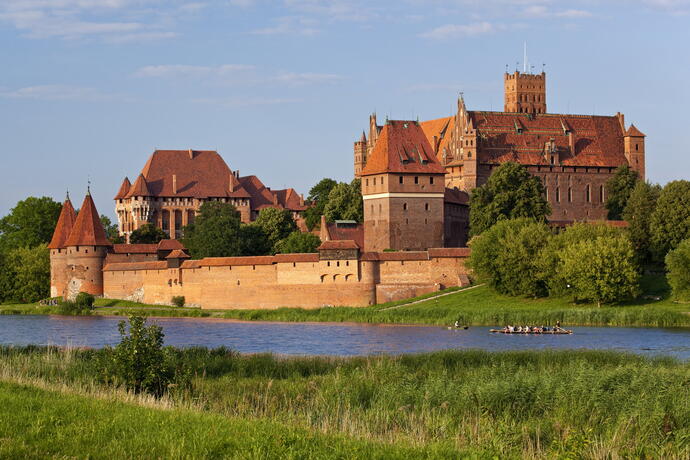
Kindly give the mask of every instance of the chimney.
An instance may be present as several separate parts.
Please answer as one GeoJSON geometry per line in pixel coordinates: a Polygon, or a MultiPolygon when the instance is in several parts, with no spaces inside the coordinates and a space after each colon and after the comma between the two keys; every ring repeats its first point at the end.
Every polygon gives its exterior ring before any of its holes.
{"type": "Polygon", "coordinates": [[[569,131],[568,136],[569,146],[571,154],[572,155],[574,156],[576,152],[575,151],[575,143],[574,136],[572,131],[569,131]]]}
{"type": "Polygon", "coordinates": [[[229,177],[229,191],[231,192],[235,191],[235,190],[237,186],[237,179],[234,173],[231,170],[229,177]]]}
{"type": "MultiPolygon", "coordinates": [[[[176,176],[174,173],[172,176],[172,189],[174,195],[178,194],[177,193],[177,181],[176,176]]],[[[190,151],[191,153],[191,150],[190,151]]]]}
{"type": "Polygon", "coordinates": [[[298,195],[300,196],[300,206],[304,206],[304,198],[303,194],[298,195]]]}
{"type": "Polygon", "coordinates": [[[189,149],[188,151],[190,159],[193,159],[194,157],[194,153],[192,149],[189,149]]]}
{"type": "Polygon", "coordinates": [[[433,146],[434,153],[438,153],[439,142],[438,141],[438,136],[434,135],[433,138],[433,146]]]}

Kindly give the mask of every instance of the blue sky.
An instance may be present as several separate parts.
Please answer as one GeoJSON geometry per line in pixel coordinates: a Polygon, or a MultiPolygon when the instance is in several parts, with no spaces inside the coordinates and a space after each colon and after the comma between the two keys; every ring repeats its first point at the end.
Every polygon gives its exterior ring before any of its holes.
{"type": "Polygon", "coordinates": [[[99,212],[113,216],[113,197],[124,175],[134,179],[154,149],[216,149],[241,175],[256,174],[271,188],[293,187],[304,193],[321,178],[352,179],[352,143],[367,126],[369,112],[376,111],[381,119],[431,119],[451,114],[459,91],[463,91],[470,110],[502,110],[503,71],[522,60],[523,43],[528,42],[530,61],[539,70],[546,64],[549,112],[612,114],[621,111],[647,135],[647,179],[661,183],[690,176],[690,137],[688,133],[690,98],[690,0],[398,0],[394,1],[336,0],[0,0],[0,33],[2,68],[0,75],[0,125],[4,187],[0,200],[0,216],[26,195],[49,195],[61,201],[68,187],[78,207],[90,178],[99,212]]]}

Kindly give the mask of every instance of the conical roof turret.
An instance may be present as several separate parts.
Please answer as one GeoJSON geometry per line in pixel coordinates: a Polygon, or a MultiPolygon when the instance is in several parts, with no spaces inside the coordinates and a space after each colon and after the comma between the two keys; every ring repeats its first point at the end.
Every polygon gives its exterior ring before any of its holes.
{"type": "Polygon", "coordinates": [[[129,177],[125,177],[119,190],[117,194],[114,199],[116,200],[120,199],[124,199],[128,193],[131,187],[131,184],[128,178],[129,177]]]}
{"type": "Polygon", "coordinates": [[[48,246],[49,249],[61,249],[66,247],[65,244],[70,235],[77,217],[76,213],[70,200],[68,194],[62,207],[53,236],[48,246]]]}
{"type": "Polygon", "coordinates": [[[107,238],[98,213],[89,191],[85,198],[68,239],[65,243],[65,247],[74,246],[112,246],[112,244],[107,238]]]}

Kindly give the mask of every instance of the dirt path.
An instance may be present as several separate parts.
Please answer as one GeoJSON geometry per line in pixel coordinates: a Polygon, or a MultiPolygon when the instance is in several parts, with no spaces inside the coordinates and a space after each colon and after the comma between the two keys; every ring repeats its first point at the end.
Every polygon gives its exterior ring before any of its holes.
{"type": "Polygon", "coordinates": [[[456,291],[441,294],[423,299],[390,307],[385,308],[377,311],[384,311],[396,309],[403,307],[417,304],[442,297],[462,293],[484,285],[485,284],[480,284],[473,286],[469,287],[456,291]]]}

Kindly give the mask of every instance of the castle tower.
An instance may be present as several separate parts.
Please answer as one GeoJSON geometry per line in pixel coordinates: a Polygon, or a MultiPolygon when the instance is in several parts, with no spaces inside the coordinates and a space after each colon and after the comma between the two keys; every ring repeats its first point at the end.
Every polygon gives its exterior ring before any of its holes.
{"type": "Polygon", "coordinates": [[[50,253],[51,287],[51,297],[61,296],[65,290],[67,283],[67,250],[65,244],[71,232],[77,217],[74,209],[68,194],[62,207],[61,211],[52,239],[48,246],[50,253]]]}
{"type": "Polygon", "coordinates": [[[513,112],[535,114],[541,114],[546,113],[546,73],[537,74],[521,73],[517,70],[512,74],[504,73],[504,112],[513,112]]]}
{"type": "MultiPolygon", "coordinates": [[[[149,188],[146,180],[141,173],[124,197],[130,201],[128,220],[127,222],[128,228],[125,233],[128,243],[131,232],[150,222],[153,212],[153,207],[151,201],[152,194],[149,188]]],[[[169,227],[170,219],[162,221],[162,228],[170,235],[174,235],[174,231],[169,227]]],[[[174,188],[176,188],[176,176],[173,175],[174,188]]]]}
{"type": "Polygon", "coordinates": [[[405,250],[423,250],[433,247],[442,247],[444,240],[444,180],[445,170],[436,157],[431,146],[418,122],[414,121],[387,121],[380,132],[378,140],[362,172],[362,193],[364,201],[364,251],[382,251],[386,249],[405,250]]]}
{"type": "Polygon", "coordinates": [[[355,178],[361,177],[361,172],[363,168],[366,164],[367,156],[367,140],[364,131],[360,140],[354,143],[354,174],[355,178]]]}
{"type": "Polygon", "coordinates": [[[625,133],[624,138],[624,148],[625,156],[631,168],[632,169],[638,172],[639,178],[644,181],[645,179],[645,135],[632,124],[625,133]]]}
{"type": "Polygon", "coordinates": [[[131,219],[130,214],[126,209],[125,202],[126,197],[131,188],[132,185],[127,176],[125,177],[118,192],[114,198],[116,205],[115,210],[118,217],[118,231],[120,235],[124,235],[126,242],[128,238],[129,224],[131,219]]]}
{"type": "Polygon", "coordinates": [[[66,260],[67,264],[67,283],[62,294],[65,299],[74,299],[79,292],[86,292],[96,296],[103,296],[103,266],[108,250],[112,245],[107,238],[91,195],[88,191],[68,238],[65,243],[67,254],[66,260]]]}

